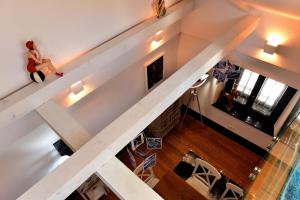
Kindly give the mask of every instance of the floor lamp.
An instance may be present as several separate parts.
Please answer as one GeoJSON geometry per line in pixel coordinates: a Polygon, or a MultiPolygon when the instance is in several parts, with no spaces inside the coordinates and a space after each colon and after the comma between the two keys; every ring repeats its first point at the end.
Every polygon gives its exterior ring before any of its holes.
{"type": "Polygon", "coordinates": [[[200,102],[199,100],[198,93],[197,89],[203,85],[206,81],[209,75],[208,74],[204,74],[190,89],[190,94],[188,100],[187,106],[185,112],[184,111],[184,116],[182,120],[182,124],[183,123],[186,117],[187,112],[191,105],[191,102],[196,100],[197,101],[197,105],[200,117],[201,124],[203,125],[203,118],[201,112],[200,102]]]}

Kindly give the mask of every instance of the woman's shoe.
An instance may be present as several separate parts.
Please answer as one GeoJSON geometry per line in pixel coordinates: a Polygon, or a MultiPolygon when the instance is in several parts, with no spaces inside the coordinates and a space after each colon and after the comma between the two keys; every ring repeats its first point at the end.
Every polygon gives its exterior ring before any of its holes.
{"type": "Polygon", "coordinates": [[[64,75],[62,71],[61,73],[56,72],[55,75],[61,77],[64,75]]]}

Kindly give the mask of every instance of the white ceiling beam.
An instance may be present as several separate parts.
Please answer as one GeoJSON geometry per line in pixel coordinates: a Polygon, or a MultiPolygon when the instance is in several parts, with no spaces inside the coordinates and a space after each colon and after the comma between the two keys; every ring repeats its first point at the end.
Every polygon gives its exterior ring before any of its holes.
{"type": "Polygon", "coordinates": [[[140,179],[129,169],[120,161],[115,157],[114,157],[106,163],[99,169],[98,169],[96,173],[107,186],[112,189],[112,190],[120,199],[125,200],[163,200],[163,198],[159,196],[156,192],[140,179]]]}
{"type": "MultiPolygon", "coordinates": [[[[162,200],[162,198],[146,184],[141,180],[131,171],[122,163],[115,157],[114,157],[99,169],[96,174],[120,199],[124,199],[139,200],[143,198],[145,200],[162,200]]],[[[91,134],[89,133],[81,126],[78,123],[73,117],[68,114],[66,110],[61,107],[51,100],[46,103],[42,105],[36,110],[41,116],[73,151],[76,152],[82,146],[92,138],[91,134]]]]}
{"type": "Polygon", "coordinates": [[[47,102],[46,102],[36,109],[37,112],[47,123],[61,138],[73,151],[74,152],[78,150],[87,142],[92,138],[92,135],[85,130],[73,117],[68,114],[66,110],[61,107],[51,100],[47,102]]]}
{"type": "Polygon", "coordinates": [[[255,30],[259,21],[259,17],[247,16],[241,20],[213,42],[176,72],[169,78],[162,83],[150,93],[115,120],[81,148],[62,165],[50,174],[41,180],[18,199],[21,200],[35,200],[48,199],[53,200],[65,198],[81,184],[85,180],[119,152],[125,146],[140,132],[146,127],[175,101],[185,93],[198,79],[235,48],[255,30]]]}
{"type": "Polygon", "coordinates": [[[57,78],[51,75],[46,82],[39,84],[31,84],[0,101],[0,127],[4,126],[34,110],[42,104],[52,98],[61,91],[76,82],[92,74],[97,71],[101,70],[105,71],[109,67],[108,64],[147,39],[152,36],[158,31],[166,28],[180,20],[194,9],[194,0],[184,0],[169,8],[167,14],[162,18],[158,19],[153,17],[139,24],[125,32],[81,56],[62,67],[65,75],[61,78],[57,78]],[[95,59],[99,61],[96,66],[94,61],[95,59]]]}

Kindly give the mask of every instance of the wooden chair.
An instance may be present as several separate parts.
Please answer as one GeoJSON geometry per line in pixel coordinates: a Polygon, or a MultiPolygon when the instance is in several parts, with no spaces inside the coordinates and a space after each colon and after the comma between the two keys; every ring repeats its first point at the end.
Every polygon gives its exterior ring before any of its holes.
{"type": "Polygon", "coordinates": [[[141,133],[136,137],[135,138],[135,139],[131,141],[131,148],[134,153],[138,148],[139,147],[143,144],[144,144],[145,141],[143,132],[141,133]]]}
{"type": "Polygon", "coordinates": [[[226,189],[223,193],[220,199],[221,200],[237,200],[244,196],[244,190],[239,187],[231,183],[227,183],[226,185],[226,189]]]}
{"type": "Polygon", "coordinates": [[[215,168],[211,165],[205,161],[198,158],[196,158],[196,165],[193,172],[191,177],[186,180],[187,183],[204,196],[208,199],[213,199],[212,194],[211,196],[210,192],[212,188],[218,179],[219,180],[221,177],[221,175],[216,168],[215,168]]]}
{"type": "Polygon", "coordinates": [[[91,177],[83,183],[77,190],[80,194],[83,199],[86,200],[97,200],[104,196],[107,196],[107,192],[104,184],[100,179],[99,177],[94,174],[91,177]]]}
{"type": "Polygon", "coordinates": [[[159,179],[157,179],[152,168],[150,168],[146,170],[144,170],[144,162],[142,162],[139,166],[138,165],[134,171],[133,170],[134,174],[135,174],[142,180],[152,188],[156,187],[155,186],[159,181],[159,179]]]}

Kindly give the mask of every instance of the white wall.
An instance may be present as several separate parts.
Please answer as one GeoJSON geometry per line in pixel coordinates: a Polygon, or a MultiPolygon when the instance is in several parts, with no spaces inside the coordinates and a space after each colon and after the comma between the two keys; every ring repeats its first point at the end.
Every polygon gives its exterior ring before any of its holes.
{"type": "Polygon", "coordinates": [[[275,65],[283,69],[291,71],[300,75],[300,68],[298,67],[299,63],[300,45],[299,35],[300,33],[300,20],[295,20],[288,18],[282,17],[267,13],[257,12],[256,14],[260,16],[261,20],[259,25],[255,33],[246,40],[238,49],[242,53],[267,62],[275,65]],[[273,36],[274,35],[279,38],[279,46],[276,51],[277,55],[270,59],[269,56],[265,56],[261,52],[264,47],[265,43],[273,36]]]}
{"type": "Polygon", "coordinates": [[[24,136],[40,125],[41,125],[43,121],[41,117],[35,112],[31,112],[22,118],[9,125],[5,127],[0,128],[0,138],[1,136],[0,145],[0,154],[13,143],[17,141],[20,138],[24,136]]]}
{"type": "MultiPolygon", "coordinates": [[[[210,119],[233,132],[242,137],[263,148],[265,148],[271,140],[271,137],[255,128],[235,118],[212,106],[213,103],[215,103],[220,93],[223,88],[223,84],[218,84],[215,78],[209,77],[208,81],[198,90],[200,102],[201,110],[202,114],[206,117],[210,119]]],[[[194,56],[196,55],[195,52],[199,51],[206,42],[196,37],[188,35],[184,35],[180,40],[178,51],[178,63],[185,63],[194,56]]],[[[192,102],[192,109],[198,112],[198,109],[195,102],[192,102]]],[[[185,104],[187,103],[188,91],[183,100],[185,104]]]]}
{"type": "MultiPolygon", "coordinates": [[[[48,129],[39,115],[35,112],[32,112],[14,123],[0,129],[1,138],[0,143],[0,160],[1,164],[0,169],[0,199],[14,199],[24,192],[40,179],[46,175],[56,164],[58,156],[52,145],[58,138],[54,132],[48,129]],[[25,170],[29,173],[24,173],[25,170]]],[[[140,55],[142,59],[135,61],[133,65],[128,66],[128,62],[132,62],[128,57],[120,59],[109,66],[117,71],[114,78],[110,80],[103,79],[103,85],[69,109],[72,114],[87,130],[93,134],[97,133],[122,113],[134,104],[145,95],[145,77],[144,64],[161,53],[164,53],[164,62],[165,66],[164,73],[166,78],[172,74],[177,68],[177,53],[179,34],[167,43],[155,51],[148,55],[140,55]]],[[[178,34],[178,24],[172,28],[175,35],[178,34]]],[[[141,46],[149,48],[149,41],[141,46]]],[[[98,79],[96,75],[93,79],[98,79]]]]}
{"type": "Polygon", "coordinates": [[[212,41],[217,37],[224,33],[229,28],[239,20],[247,14],[239,10],[234,7],[230,4],[228,4],[226,0],[199,0],[199,8],[183,19],[181,24],[183,33],[202,38],[203,40],[212,41]]]}
{"type": "MultiPolygon", "coordinates": [[[[220,93],[223,88],[223,84],[218,84],[215,78],[210,77],[205,85],[204,85],[199,89],[199,93],[201,109],[203,115],[244,138],[263,148],[267,146],[271,139],[271,137],[255,128],[227,114],[212,106],[216,101],[220,93]]],[[[293,79],[284,81],[287,78],[282,77],[283,71],[272,65],[263,66],[262,63],[255,59],[251,59],[251,62],[238,54],[237,52],[232,55],[227,55],[231,60],[242,67],[246,68],[263,75],[274,79],[293,86],[297,85],[300,80],[295,78],[293,80],[294,75],[290,72],[286,71],[284,73],[293,79]]],[[[208,42],[201,39],[184,33],[180,39],[178,51],[178,62],[180,66],[187,62],[191,58],[197,54],[208,42]]],[[[291,110],[299,98],[300,94],[298,91],[297,93],[290,102],[274,126],[275,135],[278,132],[291,110]]],[[[195,101],[191,107],[196,111],[198,111],[195,101]]],[[[185,104],[187,101],[187,93],[184,99],[185,104]]]]}
{"type": "Polygon", "coordinates": [[[274,132],[276,135],[280,133],[279,132],[282,127],[284,123],[287,119],[289,115],[292,111],[295,106],[300,98],[300,91],[297,91],[297,92],[291,100],[281,115],[278,119],[274,126],[274,132]]]}
{"type": "MultiPolygon", "coordinates": [[[[300,43],[296,41],[297,35],[291,33],[294,32],[299,33],[298,26],[299,21],[284,18],[273,15],[260,12],[250,13],[259,15],[262,19],[256,32],[243,42],[237,50],[244,54],[236,53],[230,58],[238,62],[239,66],[244,67],[268,77],[275,79],[295,88],[300,89],[300,82],[299,75],[294,73],[298,70],[296,62],[299,61],[295,59],[299,53],[300,43]],[[284,44],[278,48],[278,52],[276,65],[268,64],[267,62],[258,60],[253,58],[258,58],[255,53],[261,50],[266,40],[265,39],[272,31],[281,34],[286,40],[284,44]],[[245,54],[250,56],[250,58],[246,58],[245,54]]],[[[190,15],[183,19],[181,24],[182,32],[186,34],[181,38],[178,53],[178,62],[180,67],[206,45],[207,41],[211,41],[219,35],[223,33],[227,30],[242,17],[248,13],[230,4],[225,0],[212,0],[210,1],[200,0],[201,6],[190,15]]],[[[222,112],[211,106],[216,100],[218,93],[222,88],[221,84],[217,86],[214,80],[210,79],[206,85],[199,92],[204,115],[217,123],[264,148],[270,140],[270,137],[258,130],[222,112]]],[[[299,93],[297,93],[285,110],[275,125],[275,135],[284,122],[299,96],[299,93]]]]}
{"type": "Polygon", "coordinates": [[[300,82],[299,75],[295,73],[282,68],[280,68],[274,65],[260,60],[247,55],[239,52],[237,51],[233,51],[228,57],[230,60],[241,66],[247,66],[247,69],[254,71],[258,73],[267,77],[268,76],[272,76],[273,79],[281,82],[294,88],[299,90],[300,88],[300,82]]]}
{"type": "MultiPolygon", "coordinates": [[[[69,110],[78,122],[82,124],[89,132],[96,134],[121,114],[132,106],[146,94],[145,77],[145,69],[144,64],[150,61],[158,55],[164,52],[164,77],[167,78],[177,69],[177,52],[179,36],[177,36],[166,44],[129,67],[97,89],[92,93],[74,105],[69,110]]],[[[110,67],[116,67],[115,65],[110,67]]]]}
{"type": "MultiPolygon", "coordinates": [[[[151,5],[151,1],[147,0],[72,0],[61,1],[53,0],[36,1],[32,0],[27,1],[5,0],[0,2],[0,22],[4,27],[1,32],[1,52],[0,56],[1,80],[2,86],[0,90],[0,98],[28,83],[29,79],[25,69],[26,63],[25,49],[24,45],[25,41],[31,39],[35,40],[44,56],[51,58],[57,67],[62,65],[77,56],[109,39],[153,15],[151,5]]],[[[1,138],[0,143],[0,199],[14,199],[43,177],[55,166],[58,156],[51,145],[59,138],[44,126],[42,120],[36,113],[32,112],[14,123],[0,129],[1,138]]],[[[129,58],[119,60],[113,64],[125,64],[123,75],[119,75],[72,108],[72,113],[91,133],[96,133],[116,117],[132,105],[145,94],[143,63],[162,50],[158,50],[149,56],[126,69],[129,58]],[[83,112],[87,116],[83,116],[78,113],[83,112]]],[[[176,60],[177,38],[161,49],[165,51],[166,76],[170,75],[177,66],[176,60]]],[[[166,0],[167,7],[178,0],[166,0]]],[[[143,58],[142,52],[138,54],[143,58]]]]}
{"type": "MultiPolygon", "coordinates": [[[[31,39],[35,40],[44,56],[52,58],[54,64],[58,67],[69,61],[69,60],[107,40],[149,17],[153,14],[151,6],[151,1],[147,0],[67,0],[63,1],[57,0],[45,0],[41,1],[33,0],[26,1],[10,0],[4,0],[0,2],[0,24],[2,24],[0,43],[1,43],[0,66],[1,72],[1,83],[6,85],[0,88],[0,98],[30,82],[25,68],[26,64],[25,48],[24,45],[25,41],[31,39]]],[[[178,0],[166,0],[167,7],[178,0]]]]}
{"type": "Polygon", "coordinates": [[[35,184],[38,181],[50,172],[57,167],[57,163],[59,156],[57,152],[54,148],[52,144],[59,139],[57,135],[45,124],[43,124],[32,130],[28,134],[9,146],[5,151],[0,154],[0,200],[14,200],[35,184]]]}
{"type": "Polygon", "coordinates": [[[274,134],[277,135],[280,129],[300,97],[300,82],[299,75],[287,70],[268,63],[240,53],[236,51],[236,52],[231,53],[228,57],[232,62],[244,68],[248,69],[264,76],[269,77],[273,79],[283,83],[298,90],[298,91],[291,100],[280,117],[278,119],[274,126],[274,134]]]}
{"type": "MultiPolygon", "coordinates": [[[[173,24],[166,28],[161,30],[162,31],[162,40],[158,44],[160,46],[152,45],[155,35],[151,36],[139,44],[133,49],[129,51],[124,52],[124,54],[111,62],[105,65],[106,69],[105,71],[101,70],[95,72],[82,80],[84,84],[85,90],[79,95],[74,96],[70,92],[70,87],[64,90],[55,96],[54,100],[63,107],[68,107],[78,101],[83,97],[89,94],[99,87],[106,83],[108,81],[124,71],[130,66],[133,65],[145,57],[145,55],[151,54],[154,51],[159,47],[169,42],[180,34],[180,21],[174,24],[173,24]]],[[[96,59],[88,64],[92,67],[96,66],[100,64],[101,66],[101,60],[96,59]]]]}

